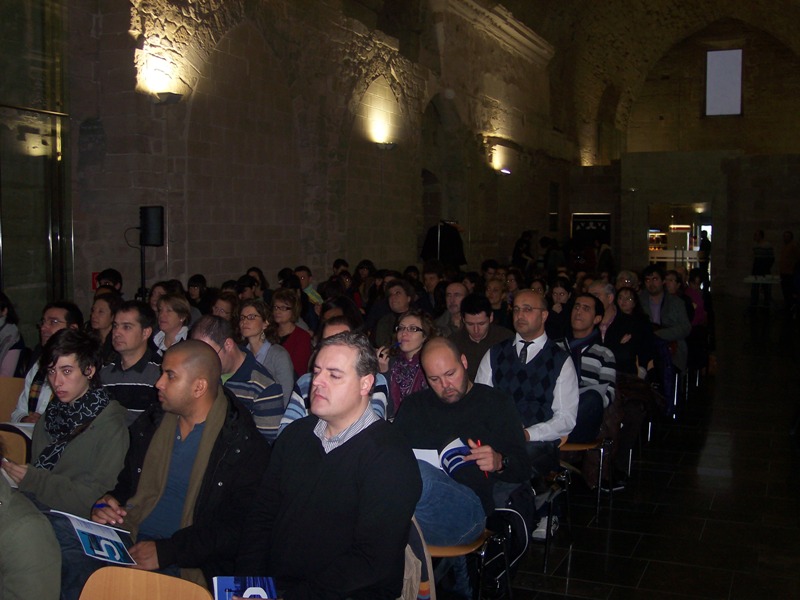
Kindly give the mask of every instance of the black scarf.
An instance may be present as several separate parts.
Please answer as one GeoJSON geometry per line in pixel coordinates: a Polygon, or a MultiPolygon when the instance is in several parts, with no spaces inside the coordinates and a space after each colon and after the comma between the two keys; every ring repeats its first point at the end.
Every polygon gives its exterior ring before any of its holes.
{"type": "Polygon", "coordinates": [[[44,417],[44,424],[46,431],[54,441],[47,446],[36,460],[33,466],[50,470],[54,468],[67,444],[85,430],[100,413],[108,406],[110,399],[104,388],[90,389],[83,396],[70,403],[60,402],[56,396],[48,403],[44,417]]]}
{"type": "Polygon", "coordinates": [[[581,368],[582,354],[586,348],[595,343],[600,343],[600,333],[597,327],[586,337],[578,339],[573,338],[571,333],[567,339],[569,350],[573,360],[578,380],[580,383],[581,377],[581,368]]]}

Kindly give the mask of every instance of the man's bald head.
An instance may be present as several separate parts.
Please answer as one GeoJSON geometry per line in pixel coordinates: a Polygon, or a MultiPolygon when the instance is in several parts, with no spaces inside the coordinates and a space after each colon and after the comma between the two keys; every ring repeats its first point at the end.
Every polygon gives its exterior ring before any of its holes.
{"type": "Polygon", "coordinates": [[[472,386],[466,371],[468,365],[466,359],[453,342],[448,339],[440,337],[427,342],[422,351],[420,359],[429,385],[436,395],[445,403],[456,403],[469,392],[472,386]]]}
{"type": "Polygon", "coordinates": [[[191,379],[203,379],[207,381],[209,394],[214,398],[217,394],[221,376],[221,364],[218,354],[205,342],[190,339],[181,342],[169,348],[163,358],[171,357],[179,360],[191,379]]]}
{"type": "Polygon", "coordinates": [[[521,289],[515,296],[514,304],[516,305],[518,299],[521,303],[523,302],[532,306],[547,310],[548,308],[547,302],[543,294],[527,289],[521,289]]]}

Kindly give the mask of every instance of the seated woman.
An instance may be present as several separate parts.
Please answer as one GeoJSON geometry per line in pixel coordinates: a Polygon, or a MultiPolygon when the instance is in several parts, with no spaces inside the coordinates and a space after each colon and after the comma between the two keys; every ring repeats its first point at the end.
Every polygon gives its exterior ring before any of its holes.
{"type": "Polygon", "coordinates": [[[117,293],[105,293],[95,297],[91,310],[89,329],[100,339],[101,345],[101,360],[104,365],[113,361],[117,353],[113,350],[111,331],[114,316],[123,302],[117,293]]]}
{"type": "Polygon", "coordinates": [[[545,328],[548,338],[556,340],[565,338],[571,330],[571,314],[573,307],[572,293],[573,289],[572,283],[566,277],[558,277],[553,284],[550,290],[549,298],[550,304],[549,313],[545,324],[545,328]]]}
{"type": "Polygon", "coordinates": [[[216,298],[212,305],[211,314],[218,316],[230,321],[235,330],[238,325],[238,307],[239,301],[236,293],[229,291],[222,291],[218,293],[216,298]]]}
{"type": "Polygon", "coordinates": [[[281,344],[288,352],[292,360],[296,379],[308,371],[308,366],[312,351],[311,344],[311,337],[309,333],[297,325],[301,308],[300,299],[297,291],[293,289],[281,288],[273,293],[273,319],[274,327],[281,344]]]}
{"type": "Polygon", "coordinates": [[[0,291],[0,376],[13,377],[22,351],[25,347],[24,342],[17,326],[19,320],[14,307],[10,300],[4,293],[0,291]]]}
{"type": "Polygon", "coordinates": [[[255,357],[269,372],[277,383],[282,386],[284,398],[284,409],[288,403],[291,396],[295,381],[293,364],[290,356],[286,349],[281,346],[278,338],[270,327],[269,310],[264,301],[258,298],[245,300],[241,304],[239,318],[239,332],[248,349],[255,357]]]}
{"type": "Polygon", "coordinates": [[[421,366],[419,354],[425,342],[435,335],[435,328],[429,316],[418,310],[410,310],[398,317],[397,324],[395,328],[397,341],[389,348],[384,346],[378,349],[379,372],[386,374],[389,385],[389,396],[388,409],[392,417],[396,414],[402,402],[408,395],[428,387],[424,373],[421,366]]]}
{"type": "Polygon", "coordinates": [[[166,294],[158,299],[158,320],[159,332],[154,336],[153,341],[157,349],[158,354],[163,356],[164,352],[174,344],[187,339],[188,335],[188,326],[191,321],[190,312],[191,308],[189,303],[183,295],[177,294],[166,294]]]}
{"type": "Polygon", "coordinates": [[[94,500],[113,487],[122,468],[129,444],[129,434],[125,424],[127,411],[107,394],[98,378],[100,367],[100,344],[94,335],[74,329],[65,329],[54,334],[44,346],[39,369],[45,370],[55,397],[48,405],[43,416],[35,426],[32,439],[33,462],[27,466],[4,460],[2,467],[22,491],[44,506],[88,518],[94,500]]]}

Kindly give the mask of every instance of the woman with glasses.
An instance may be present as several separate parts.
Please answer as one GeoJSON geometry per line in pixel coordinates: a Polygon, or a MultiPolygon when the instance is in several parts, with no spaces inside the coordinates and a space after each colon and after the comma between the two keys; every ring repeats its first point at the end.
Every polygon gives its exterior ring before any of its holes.
{"type": "Polygon", "coordinates": [[[562,277],[557,277],[553,284],[547,297],[550,306],[547,320],[545,323],[545,328],[548,338],[556,340],[566,338],[571,330],[571,325],[570,321],[573,304],[572,296],[573,288],[572,282],[568,278],[562,277]]]}
{"type": "Polygon", "coordinates": [[[525,279],[521,270],[511,267],[508,271],[505,282],[506,282],[506,289],[507,295],[506,299],[509,304],[513,304],[513,298],[517,291],[525,286],[525,279]]]}
{"type": "Polygon", "coordinates": [[[152,338],[158,353],[161,357],[167,349],[188,337],[188,327],[191,321],[190,313],[191,309],[190,304],[182,294],[167,294],[160,297],[157,304],[158,308],[157,312],[159,332],[152,338]]]}
{"type": "Polygon", "coordinates": [[[623,287],[617,290],[615,301],[616,306],[619,311],[617,318],[626,322],[629,335],[622,338],[621,342],[613,348],[617,364],[617,371],[643,377],[646,371],[651,368],[655,354],[655,342],[651,324],[640,305],[638,294],[633,287],[623,287]]]}
{"type": "Polygon", "coordinates": [[[424,373],[421,367],[419,354],[426,341],[435,335],[435,328],[429,316],[419,310],[410,310],[398,317],[396,328],[396,342],[389,347],[383,346],[378,349],[379,370],[387,375],[389,382],[389,396],[388,409],[394,417],[402,402],[408,395],[428,387],[424,373]]]}
{"type": "Polygon", "coordinates": [[[291,358],[287,350],[281,346],[274,330],[270,328],[269,309],[263,300],[256,298],[243,301],[239,311],[239,334],[246,344],[246,348],[253,354],[258,362],[262,364],[282,387],[284,396],[284,408],[288,404],[295,383],[294,370],[291,358]]]}
{"type": "Polygon", "coordinates": [[[297,289],[281,288],[273,293],[273,308],[272,312],[273,326],[281,344],[287,351],[291,357],[296,379],[308,371],[308,365],[312,354],[311,337],[309,333],[296,324],[300,316],[301,304],[297,289]]]}
{"type": "Polygon", "coordinates": [[[129,435],[126,425],[127,410],[108,396],[98,377],[101,366],[99,341],[91,333],[73,329],[66,329],[54,333],[45,346],[38,367],[45,372],[54,395],[34,429],[32,439],[32,463],[25,465],[3,460],[3,468],[21,491],[26,492],[42,505],[88,518],[93,502],[115,485],[129,446],[129,435]]]}

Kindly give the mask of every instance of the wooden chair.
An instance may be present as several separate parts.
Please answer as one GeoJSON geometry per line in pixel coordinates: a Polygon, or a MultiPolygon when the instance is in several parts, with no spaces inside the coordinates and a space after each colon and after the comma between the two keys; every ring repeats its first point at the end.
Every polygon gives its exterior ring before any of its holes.
{"type": "Polygon", "coordinates": [[[144,599],[153,600],[213,600],[212,596],[208,590],[196,584],[179,578],[157,573],[124,567],[109,566],[100,569],[92,574],[87,581],[80,595],[80,600],[106,600],[112,598],[116,600],[140,600],[144,599]]]}
{"type": "Polygon", "coordinates": [[[24,379],[13,377],[0,377],[0,422],[6,422],[10,421],[12,412],[16,407],[19,397],[24,387],[24,379]]]}
{"type": "Polygon", "coordinates": [[[31,442],[27,436],[12,426],[0,425],[0,442],[5,450],[3,456],[12,461],[23,465],[30,462],[31,442]]]}
{"type": "Polygon", "coordinates": [[[435,559],[459,557],[475,553],[478,557],[478,586],[477,600],[481,600],[483,589],[483,577],[487,551],[491,543],[501,544],[503,548],[503,558],[505,562],[505,569],[504,574],[508,599],[512,598],[511,576],[505,537],[487,529],[476,540],[468,544],[449,546],[427,546],[430,556],[435,559]]]}

